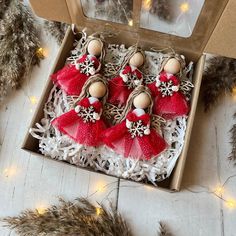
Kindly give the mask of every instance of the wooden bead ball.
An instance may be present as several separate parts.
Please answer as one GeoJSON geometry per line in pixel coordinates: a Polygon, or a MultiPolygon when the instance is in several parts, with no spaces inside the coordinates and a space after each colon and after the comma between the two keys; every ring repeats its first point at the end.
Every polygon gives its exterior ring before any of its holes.
{"type": "Polygon", "coordinates": [[[87,50],[90,55],[97,56],[101,55],[102,48],[102,44],[99,40],[95,39],[92,40],[88,43],[87,50]]]}
{"type": "Polygon", "coordinates": [[[181,66],[180,62],[176,59],[174,58],[172,58],[168,60],[164,67],[164,71],[171,74],[176,74],[180,71],[181,67],[181,66]]]}
{"type": "Polygon", "coordinates": [[[141,93],[134,98],[133,103],[134,107],[137,108],[144,109],[148,108],[151,102],[150,98],[147,94],[143,92],[144,93],[141,93]]]}
{"type": "Polygon", "coordinates": [[[143,57],[142,53],[138,52],[136,53],[130,58],[129,63],[131,65],[137,67],[141,67],[139,66],[143,65],[144,61],[144,57],[143,57]]]}
{"type": "Polygon", "coordinates": [[[89,88],[89,94],[93,97],[97,98],[101,98],[106,94],[106,90],[107,90],[105,85],[103,84],[105,83],[99,82],[95,82],[91,84],[89,88]]]}

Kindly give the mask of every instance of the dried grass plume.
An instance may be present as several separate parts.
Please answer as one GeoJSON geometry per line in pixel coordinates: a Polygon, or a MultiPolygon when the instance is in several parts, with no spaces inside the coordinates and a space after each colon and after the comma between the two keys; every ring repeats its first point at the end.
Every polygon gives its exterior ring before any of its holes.
{"type": "Polygon", "coordinates": [[[46,31],[48,33],[55,38],[55,39],[59,46],[61,44],[63,39],[64,39],[65,34],[68,27],[68,24],[60,22],[52,21],[46,21],[45,19],[44,24],[44,28],[46,31]]]}
{"type": "Polygon", "coordinates": [[[171,1],[169,0],[153,0],[152,2],[151,0],[150,13],[157,15],[161,20],[162,20],[170,22],[173,20],[173,12],[171,12],[175,9],[172,9],[172,5],[173,5],[171,1]]]}
{"type": "Polygon", "coordinates": [[[5,7],[5,11],[0,20],[0,29],[1,33],[0,48],[0,100],[4,99],[3,98],[10,90],[19,86],[22,79],[28,76],[31,65],[39,64],[40,59],[36,52],[40,46],[39,35],[36,27],[34,19],[31,13],[25,5],[20,1],[16,0],[6,1],[2,0],[1,3],[5,7]]]}
{"type": "MultiPolygon", "coordinates": [[[[233,162],[235,165],[236,163],[236,124],[234,124],[231,129],[230,131],[231,135],[231,142],[230,140],[231,147],[231,151],[228,158],[229,158],[229,160],[233,162]]],[[[234,115],[234,119],[236,119],[236,112],[234,115]]]]}
{"type": "Polygon", "coordinates": [[[68,235],[73,236],[77,235],[82,236],[133,236],[127,224],[121,216],[116,210],[112,208],[108,209],[101,205],[99,209],[87,200],[82,198],[81,198],[71,202],[60,199],[59,205],[52,206],[40,214],[37,210],[28,210],[15,217],[7,217],[1,221],[6,222],[6,226],[15,231],[19,236],[40,236],[44,235],[57,236],[68,235]]]}
{"type": "Polygon", "coordinates": [[[168,231],[167,227],[163,222],[159,222],[159,229],[158,236],[172,236],[172,234],[168,231]]]}
{"type": "Polygon", "coordinates": [[[231,58],[221,57],[213,57],[208,61],[209,65],[206,69],[203,76],[202,89],[203,87],[203,99],[205,107],[205,111],[207,111],[214,105],[215,105],[221,96],[226,93],[232,93],[233,89],[236,85],[236,60],[231,58]]]}
{"type": "Polygon", "coordinates": [[[11,0],[0,0],[0,20],[3,18],[6,11],[9,5],[11,0]]]}

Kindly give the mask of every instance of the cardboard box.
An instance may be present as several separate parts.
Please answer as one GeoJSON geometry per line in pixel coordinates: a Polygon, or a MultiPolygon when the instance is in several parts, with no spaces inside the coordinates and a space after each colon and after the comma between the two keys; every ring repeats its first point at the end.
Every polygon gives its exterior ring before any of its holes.
{"type": "MultiPolygon", "coordinates": [[[[160,48],[164,48],[170,45],[170,41],[176,51],[185,55],[187,59],[195,62],[195,67],[193,79],[194,85],[191,102],[191,110],[188,119],[184,146],[182,152],[170,177],[164,181],[160,182],[158,187],[173,191],[179,191],[184,169],[195,114],[205,60],[204,52],[214,53],[230,57],[236,57],[236,48],[235,44],[236,34],[236,0],[206,0],[202,8],[191,36],[185,38],[158,32],[146,29],[140,27],[140,13],[142,5],[142,0],[133,0],[133,26],[113,22],[109,22],[110,27],[116,30],[118,29],[120,33],[115,40],[111,39],[110,43],[123,43],[128,46],[134,44],[139,36],[139,44],[145,49],[150,49],[151,47],[160,48]]],[[[30,0],[33,9],[38,16],[51,20],[62,21],[70,24],[75,23],[79,31],[86,26],[92,32],[101,31],[107,27],[107,22],[103,20],[98,20],[86,17],[83,12],[80,0],[30,0]]],[[[63,67],[66,59],[69,55],[70,51],[73,47],[74,36],[70,28],[68,29],[60,50],[51,73],[53,73],[63,67]]],[[[32,127],[43,118],[43,107],[48,98],[49,93],[53,85],[49,78],[36,111],[29,128],[32,127]]],[[[23,149],[41,156],[38,150],[38,141],[28,133],[23,144],[23,149]]]]}

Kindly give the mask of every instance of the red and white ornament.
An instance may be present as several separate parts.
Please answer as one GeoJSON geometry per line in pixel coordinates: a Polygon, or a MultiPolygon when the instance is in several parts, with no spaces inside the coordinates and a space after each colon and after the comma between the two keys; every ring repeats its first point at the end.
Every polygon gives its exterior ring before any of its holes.
{"type": "Polygon", "coordinates": [[[87,81],[84,86],[82,91],[81,96],[76,104],[75,108],[64,114],[58,117],[52,121],[52,125],[63,133],[67,135],[75,141],[80,144],[87,146],[98,146],[102,144],[100,136],[106,127],[105,123],[102,117],[103,103],[104,103],[108,93],[106,84],[105,80],[101,77],[94,76],[87,81]]]}
{"type": "Polygon", "coordinates": [[[145,159],[147,160],[158,155],[165,150],[167,146],[166,141],[160,136],[155,129],[151,127],[151,111],[152,103],[151,96],[149,92],[149,89],[143,86],[138,86],[130,95],[125,108],[124,109],[124,113],[120,123],[110,128],[106,129],[103,133],[103,141],[105,145],[112,149],[117,153],[127,158],[140,159],[145,159]]]}
{"type": "Polygon", "coordinates": [[[51,78],[55,84],[59,87],[69,95],[75,95],[79,96],[81,92],[83,86],[89,77],[98,73],[101,67],[101,56],[103,49],[103,45],[102,41],[98,38],[89,38],[87,43],[85,44],[84,53],[75,61],[74,65],[70,64],[65,66],[60,70],[51,76],[51,78]]]}
{"type": "Polygon", "coordinates": [[[141,72],[140,72],[138,68],[144,64],[144,55],[141,51],[137,51],[133,53],[133,55],[125,59],[126,63],[121,70],[118,76],[114,78],[109,81],[109,95],[108,102],[109,102],[115,105],[125,105],[126,102],[130,94],[137,86],[141,85],[143,80],[143,76],[141,72]]]}
{"type": "Polygon", "coordinates": [[[183,116],[188,114],[189,110],[189,105],[185,96],[181,92],[179,88],[180,86],[180,79],[183,68],[185,64],[184,57],[176,54],[170,56],[165,60],[163,61],[160,73],[156,76],[156,81],[148,85],[151,91],[154,98],[154,102],[153,113],[161,116],[167,119],[173,119],[179,116],[183,116]]]}

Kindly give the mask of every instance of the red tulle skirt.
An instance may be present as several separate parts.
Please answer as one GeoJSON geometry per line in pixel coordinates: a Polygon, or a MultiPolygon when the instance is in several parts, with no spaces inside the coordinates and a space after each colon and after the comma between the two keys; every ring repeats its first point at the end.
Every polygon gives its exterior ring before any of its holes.
{"type": "Polygon", "coordinates": [[[157,96],[158,92],[159,93],[155,84],[157,83],[154,82],[146,85],[150,90],[153,98],[154,97],[157,96]]]}
{"type": "Polygon", "coordinates": [[[155,97],[154,105],[153,109],[153,113],[161,116],[165,118],[166,119],[171,119],[175,118],[179,116],[187,115],[189,111],[189,106],[183,94],[176,92],[171,96],[161,97],[161,95],[155,97]]]}
{"type": "Polygon", "coordinates": [[[80,73],[80,71],[76,69],[74,65],[67,65],[62,68],[62,69],[55,73],[51,75],[51,78],[55,84],[59,87],[69,95],[80,95],[82,88],[85,82],[87,81],[88,77],[86,74],[80,73]]]}
{"type": "Polygon", "coordinates": [[[109,87],[108,85],[109,91],[109,95],[108,102],[115,105],[125,105],[127,100],[129,96],[132,91],[133,90],[129,89],[128,88],[123,81],[121,77],[117,77],[112,79],[109,81],[109,87]]]}
{"type": "Polygon", "coordinates": [[[74,140],[80,144],[87,146],[97,146],[101,144],[101,134],[105,129],[106,128],[105,123],[101,119],[96,121],[95,123],[89,122],[85,123],[81,117],[73,110],[72,110],[56,118],[52,121],[52,125],[56,128],[61,132],[67,135],[74,140]]]}
{"type": "Polygon", "coordinates": [[[131,135],[126,127],[125,122],[121,123],[104,131],[102,136],[103,138],[103,142],[117,153],[125,157],[130,157],[134,159],[149,159],[154,156],[156,156],[166,149],[167,145],[164,139],[157,133],[152,128],[149,135],[145,135],[142,137],[138,137],[132,138],[131,135]]]}

